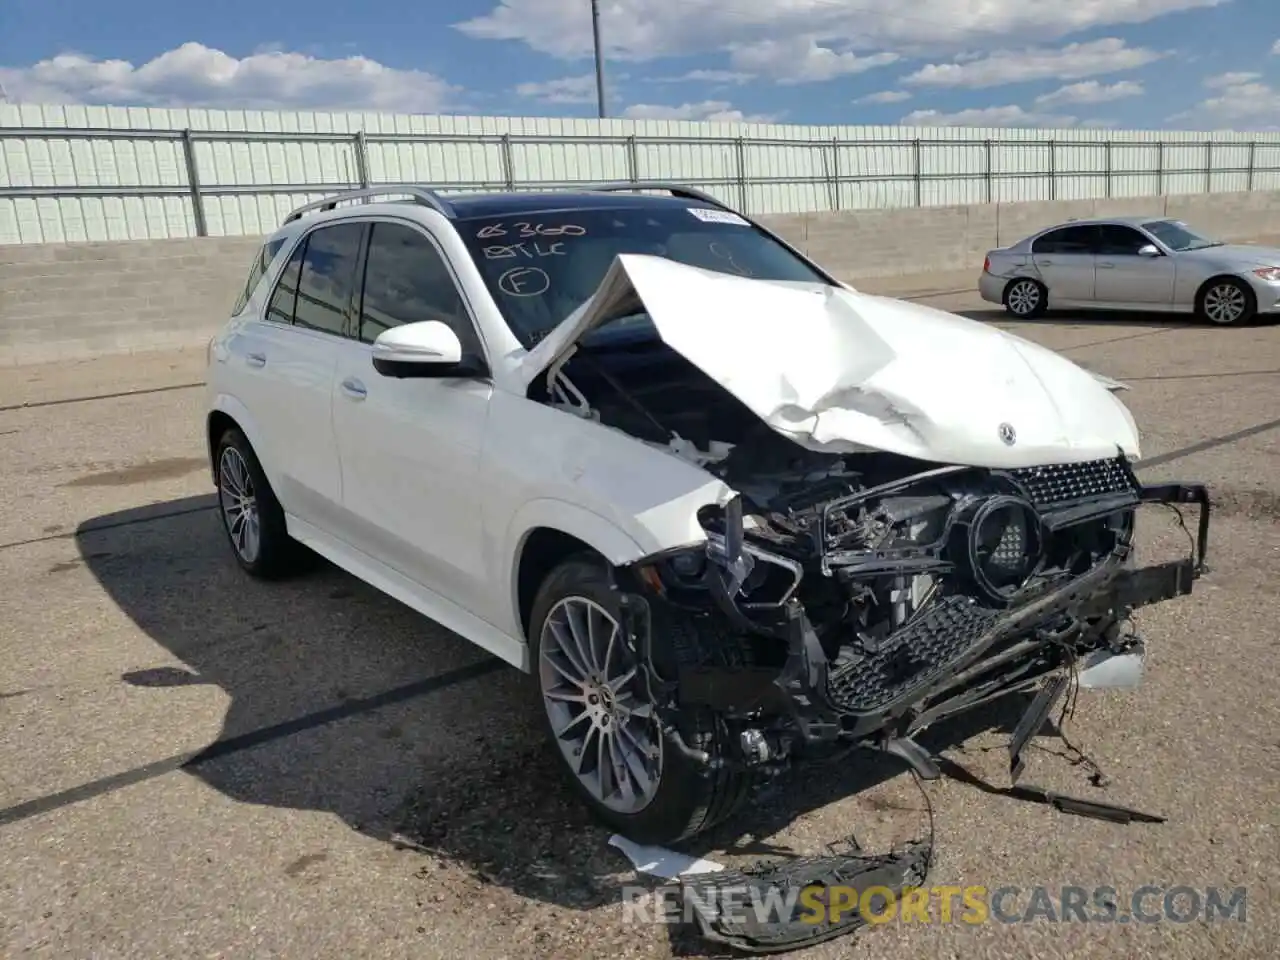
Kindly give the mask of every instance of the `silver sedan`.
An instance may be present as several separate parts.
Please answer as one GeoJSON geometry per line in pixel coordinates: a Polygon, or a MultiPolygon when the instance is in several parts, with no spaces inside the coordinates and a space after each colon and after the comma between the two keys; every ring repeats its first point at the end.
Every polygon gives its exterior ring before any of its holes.
{"type": "Polygon", "coordinates": [[[1015,317],[1034,318],[1050,308],[1094,309],[1191,313],[1219,326],[1242,323],[1259,314],[1280,313],[1280,249],[1246,244],[1229,244],[1203,236],[1181,221],[1155,217],[1127,217],[1070,221],[1032,235],[1011,246],[988,251],[979,283],[982,299],[1003,305],[1015,317]]]}

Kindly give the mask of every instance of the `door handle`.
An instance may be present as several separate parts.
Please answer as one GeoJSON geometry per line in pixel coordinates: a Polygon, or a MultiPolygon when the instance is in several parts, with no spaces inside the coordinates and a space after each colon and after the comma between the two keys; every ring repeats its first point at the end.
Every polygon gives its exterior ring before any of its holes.
{"type": "Polygon", "coordinates": [[[1101,269],[1110,269],[1114,268],[1115,264],[1111,262],[1097,262],[1097,267],[1101,269]]]}
{"type": "Polygon", "coordinates": [[[344,394],[349,398],[353,400],[363,400],[367,395],[367,389],[360,381],[353,378],[347,378],[341,382],[341,388],[344,394]]]}
{"type": "Polygon", "coordinates": [[[267,359],[264,353],[249,353],[244,357],[248,366],[259,368],[265,366],[267,359]]]}
{"type": "Polygon", "coordinates": [[[1037,260],[1037,263],[1044,265],[1053,265],[1053,260],[1041,258],[1037,260]]]}

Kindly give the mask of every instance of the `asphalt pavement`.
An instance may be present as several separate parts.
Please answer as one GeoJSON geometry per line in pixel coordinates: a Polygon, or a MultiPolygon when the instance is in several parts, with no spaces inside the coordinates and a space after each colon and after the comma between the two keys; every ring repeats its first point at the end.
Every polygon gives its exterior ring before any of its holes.
{"type": "MultiPolygon", "coordinates": [[[[0,393],[0,956],[75,957],[499,958],[670,957],[698,949],[663,926],[630,922],[619,899],[637,875],[560,784],[543,743],[527,678],[330,566],[285,584],[256,584],[236,569],[217,523],[202,436],[202,350],[7,370],[0,393]]],[[[890,922],[795,957],[1136,958],[1272,958],[1280,955],[1276,862],[1280,862],[1280,325],[1211,330],[1179,317],[1116,315],[1011,323],[975,298],[969,274],[863,284],[997,323],[1132,386],[1125,398],[1143,430],[1144,477],[1205,480],[1215,496],[1209,574],[1189,597],[1141,612],[1150,653],[1146,682],[1136,692],[1082,692],[1065,732],[1107,775],[1102,788],[1050,732],[1037,740],[1024,778],[1052,788],[1162,814],[1167,823],[1122,825],[1083,819],[1004,796],[1011,710],[986,711],[934,737],[933,745],[983,783],[947,778],[927,785],[938,846],[930,884],[1020,888],[1024,907],[1032,887],[1114,887],[1122,906],[1144,885],[1160,888],[1146,908],[1157,911],[1171,888],[1247,890],[1247,917],[1105,924],[1032,918],[1024,922],[890,922]]],[[[857,754],[839,765],[788,780],[696,850],[733,864],[786,852],[815,853],[851,835],[872,850],[920,835],[928,819],[922,794],[898,765],[857,754]]],[[[1142,525],[1143,556],[1172,556],[1185,542],[1172,514],[1153,513],[1142,525]]]]}

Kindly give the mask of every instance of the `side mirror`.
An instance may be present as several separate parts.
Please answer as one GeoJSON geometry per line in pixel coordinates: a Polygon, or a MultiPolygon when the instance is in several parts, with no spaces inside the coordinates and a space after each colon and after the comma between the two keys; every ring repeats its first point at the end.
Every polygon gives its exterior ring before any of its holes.
{"type": "Polygon", "coordinates": [[[477,371],[474,363],[464,362],[461,342],[453,329],[443,322],[431,320],[401,325],[388,329],[378,336],[372,345],[372,364],[381,375],[398,378],[415,377],[453,377],[474,375],[477,371]]]}
{"type": "Polygon", "coordinates": [[[1147,244],[1139,248],[1137,252],[1139,256],[1152,258],[1162,256],[1161,252],[1158,247],[1152,244],[1147,244]]]}

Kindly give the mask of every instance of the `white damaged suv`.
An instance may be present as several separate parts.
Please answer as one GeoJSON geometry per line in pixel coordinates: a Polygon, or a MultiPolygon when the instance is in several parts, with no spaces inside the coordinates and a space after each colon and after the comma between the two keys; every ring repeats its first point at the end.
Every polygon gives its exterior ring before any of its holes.
{"type": "Polygon", "coordinates": [[[236,558],[250,575],[280,577],[306,547],[532,676],[558,763],[597,817],[635,841],[676,842],[727,818],[759,780],[841,746],[891,751],[927,778],[939,772],[913,735],[994,698],[1040,686],[1029,727],[1067,675],[1137,679],[1144,650],[1127,617],[1133,607],[1186,595],[1203,567],[1209,496],[1201,484],[1142,485],[1132,468],[1140,453],[1134,420],[1110,384],[1046,349],[975,321],[850,289],[768,230],[703,193],[673,184],[609,184],[584,191],[450,196],[403,184],[344,194],[298,209],[262,246],[230,323],[209,344],[207,441],[224,524],[236,558]],[[1200,503],[1199,541],[1187,559],[1137,570],[1130,556],[1137,510],[1144,502],[1200,503]]]}

